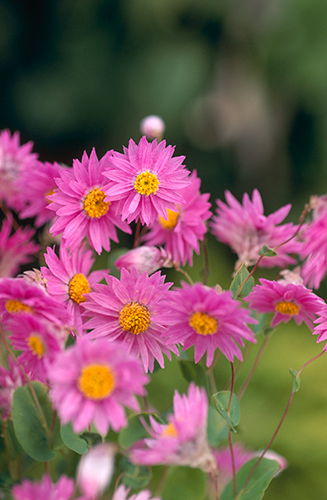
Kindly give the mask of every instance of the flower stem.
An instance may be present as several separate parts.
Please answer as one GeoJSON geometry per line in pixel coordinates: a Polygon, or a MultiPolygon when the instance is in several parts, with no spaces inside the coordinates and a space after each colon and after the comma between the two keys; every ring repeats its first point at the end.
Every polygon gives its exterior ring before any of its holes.
{"type": "Polygon", "coordinates": [[[202,283],[206,286],[209,274],[209,259],[207,246],[207,242],[206,235],[201,243],[201,246],[204,264],[204,265],[201,275],[202,273],[202,283]]]}

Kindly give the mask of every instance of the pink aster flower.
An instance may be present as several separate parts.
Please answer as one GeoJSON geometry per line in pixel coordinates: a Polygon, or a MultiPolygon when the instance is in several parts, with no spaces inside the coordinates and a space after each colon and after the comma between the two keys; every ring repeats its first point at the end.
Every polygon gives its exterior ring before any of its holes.
{"type": "Polygon", "coordinates": [[[50,296],[65,305],[72,319],[72,323],[77,331],[84,332],[84,327],[82,317],[84,310],[81,305],[86,299],[85,295],[89,293],[93,284],[101,281],[108,270],[90,272],[95,259],[92,256],[92,251],[86,249],[84,245],[70,251],[63,240],[59,248],[59,259],[54,250],[48,247],[44,257],[48,268],[44,267],[41,268],[42,273],[47,282],[47,290],[50,296]]]}
{"type": "Polygon", "coordinates": [[[20,369],[14,362],[11,357],[8,357],[8,369],[3,367],[0,364],[0,409],[2,413],[2,418],[3,420],[7,419],[10,415],[12,407],[12,403],[14,391],[19,387],[25,385],[26,381],[20,369]]]}
{"type": "MultiPolygon", "coordinates": [[[[295,232],[297,228],[291,223],[279,225],[285,218],[288,215],[291,205],[289,204],[281,208],[272,214],[265,216],[261,197],[258,190],[254,189],[252,197],[252,202],[247,193],[243,194],[243,205],[239,203],[229,191],[224,192],[228,205],[217,199],[217,214],[211,223],[212,233],[216,236],[218,240],[230,246],[233,251],[238,255],[237,269],[243,261],[247,266],[256,264],[259,257],[259,251],[264,245],[273,248],[288,240],[295,232]]],[[[259,264],[260,267],[284,267],[290,264],[297,263],[295,259],[288,254],[299,253],[301,247],[300,243],[293,239],[277,249],[277,255],[273,257],[264,257],[259,264]]]]}
{"type": "Polygon", "coordinates": [[[140,411],[135,395],[145,395],[144,385],[150,380],[144,373],[140,362],[127,352],[122,344],[105,339],[90,340],[87,336],[77,338],[76,344],[66,349],[66,351],[57,356],[48,373],[51,385],[50,396],[64,426],[71,421],[74,432],[79,433],[87,429],[92,422],[101,434],[106,435],[110,426],[117,432],[128,423],[123,405],[128,407],[135,411],[140,411]]]}
{"type": "Polygon", "coordinates": [[[6,205],[16,211],[19,211],[23,206],[23,194],[21,197],[21,190],[17,187],[16,183],[25,168],[32,168],[35,164],[37,158],[37,154],[31,152],[33,145],[32,141],[20,146],[20,137],[19,132],[15,132],[12,137],[9,130],[3,130],[0,134],[0,200],[4,201],[6,205]]]}
{"type": "Polygon", "coordinates": [[[52,483],[51,479],[49,475],[46,475],[38,482],[33,483],[27,479],[23,480],[21,484],[14,485],[12,489],[12,495],[14,500],[33,500],[37,499],[56,500],[70,500],[74,493],[74,480],[63,475],[58,480],[56,484],[52,483]]]}
{"type": "Polygon", "coordinates": [[[196,364],[207,352],[206,365],[211,366],[217,347],[232,363],[235,356],[242,361],[242,353],[237,343],[244,348],[244,340],[256,342],[255,336],[246,323],[256,323],[247,309],[240,307],[240,303],[233,299],[230,290],[218,293],[215,289],[196,283],[192,286],[182,281],[182,288],[174,292],[171,304],[170,318],[173,325],[168,329],[167,336],[171,341],[183,343],[184,351],[194,345],[194,358],[196,364]]]}
{"type": "MultiPolygon", "coordinates": [[[[227,484],[232,480],[233,476],[233,468],[231,454],[229,446],[213,450],[213,454],[216,461],[217,466],[218,470],[218,483],[219,493],[222,493],[227,484]]],[[[233,446],[233,452],[235,469],[236,473],[240,470],[243,465],[256,456],[254,452],[247,450],[239,443],[235,443],[233,446]]]]}
{"type": "MultiPolygon", "coordinates": [[[[313,333],[314,335],[318,335],[317,343],[327,340],[327,308],[326,303],[318,313],[318,318],[313,322],[317,324],[318,325],[314,327],[313,333]]],[[[327,349],[327,344],[326,344],[323,350],[326,351],[327,349]]]]}
{"type": "Polygon", "coordinates": [[[17,359],[18,363],[22,365],[26,372],[30,372],[31,379],[38,380],[44,383],[47,381],[47,367],[51,364],[58,353],[63,350],[63,337],[59,328],[48,322],[42,322],[29,315],[24,315],[24,320],[20,317],[12,317],[7,324],[7,328],[11,331],[10,339],[13,348],[21,352],[17,359]]]}
{"type": "Polygon", "coordinates": [[[55,181],[56,178],[60,178],[60,172],[67,169],[56,162],[52,163],[47,162],[43,163],[37,160],[37,163],[30,168],[26,168],[17,183],[23,194],[25,205],[18,216],[22,219],[36,217],[34,226],[39,227],[52,220],[56,217],[52,212],[48,210],[49,202],[48,196],[54,194],[54,190],[58,187],[55,181]]]}
{"type": "Polygon", "coordinates": [[[94,285],[94,290],[88,295],[85,305],[88,314],[91,318],[86,327],[94,330],[89,334],[92,338],[107,337],[113,340],[117,339],[123,342],[125,350],[141,357],[145,371],[153,371],[155,358],[161,367],[164,367],[163,353],[171,359],[170,351],[178,353],[176,346],[165,339],[165,333],[169,320],[167,313],[167,302],[170,292],[167,292],[172,283],[164,283],[165,277],[158,272],[149,276],[144,272],[140,275],[133,267],[130,273],[123,267],[120,280],[112,276],[105,276],[107,285],[94,285]]]}
{"type": "Polygon", "coordinates": [[[115,265],[120,271],[123,267],[129,271],[134,267],[139,273],[146,272],[150,275],[162,267],[172,267],[173,263],[171,257],[164,249],[151,246],[140,246],[129,251],[115,261],[115,265]]]}
{"type": "Polygon", "coordinates": [[[184,202],[183,197],[179,194],[180,190],[188,186],[190,182],[187,177],[189,173],[182,164],[184,157],[173,157],[174,147],[166,145],[166,141],[161,141],[158,145],[156,139],[150,144],[143,135],[138,146],[130,139],[128,148],[124,148],[124,155],[115,151],[110,159],[108,168],[104,174],[109,180],[109,184],[105,191],[108,201],[118,201],[117,213],[121,213],[123,219],[129,223],[135,220],[148,225],[154,222],[160,214],[166,220],[167,218],[167,209],[176,210],[176,203],[184,202]]]}
{"type": "Polygon", "coordinates": [[[101,443],[90,449],[81,459],[78,466],[77,479],[77,484],[85,499],[97,499],[104,491],[110,482],[114,471],[114,445],[107,443],[101,443]]]}
{"type": "Polygon", "coordinates": [[[110,239],[118,243],[118,239],[115,226],[130,234],[130,228],[119,216],[115,215],[115,208],[117,204],[112,200],[104,201],[106,191],[108,184],[103,176],[104,171],[111,155],[111,150],[99,161],[94,148],[89,159],[85,151],[81,161],[73,160],[73,169],[61,170],[60,174],[61,178],[56,180],[58,188],[53,195],[49,196],[51,203],[48,208],[56,212],[57,218],[51,228],[51,233],[55,236],[63,233],[63,237],[69,246],[76,248],[85,236],[99,255],[104,247],[105,251],[110,251],[110,239]]]}
{"type": "Polygon", "coordinates": [[[208,445],[207,436],[207,424],[208,402],[206,393],[204,388],[199,388],[192,382],[189,386],[187,394],[181,395],[175,390],[173,401],[173,414],[168,415],[168,425],[159,424],[152,416],[149,417],[152,427],[150,431],[151,437],[135,443],[131,449],[131,460],[139,464],[151,466],[160,464],[169,465],[179,465],[202,469],[207,472],[214,470],[215,466],[213,457],[208,445]]]}
{"type": "Polygon", "coordinates": [[[201,181],[197,176],[194,170],[189,178],[191,185],[179,191],[186,202],[177,204],[173,210],[168,210],[168,220],[159,215],[157,222],[151,225],[150,230],[143,239],[150,245],[164,245],[166,251],[172,256],[172,260],[178,264],[185,265],[187,260],[191,267],[193,264],[193,251],[199,254],[200,250],[199,245],[199,240],[202,241],[207,230],[205,222],[212,215],[209,209],[211,205],[208,201],[210,194],[200,194],[200,187],[201,181]]]}
{"type": "Polygon", "coordinates": [[[32,240],[35,232],[33,228],[19,228],[10,236],[12,229],[12,215],[8,212],[7,219],[3,221],[0,233],[0,277],[7,277],[14,276],[18,271],[21,265],[31,262],[33,259],[33,255],[40,251],[40,246],[35,244],[32,240]]]}
{"type": "Polygon", "coordinates": [[[282,322],[286,323],[293,317],[298,326],[304,321],[312,331],[314,327],[313,322],[316,318],[318,313],[323,307],[324,301],[310,290],[303,286],[292,283],[282,283],[265,279],[260,279],[260,285],[255,285],[248,297],[244,300],[248,302],[250,307],[261,313],[275,313],[271,323],[272,328],[282,322]]]}
{"type": "Polygon", "coordinates": [[[136,494],[134,494],[127,498],[128,495],[130,491],[130,488],[126,488],[124,485],[120,485],[114,493],[112,500],[160,500],[160,498],[158,497],[152,497],[152,493],[148,490],[143,490],[141,491],[136,494]]]}

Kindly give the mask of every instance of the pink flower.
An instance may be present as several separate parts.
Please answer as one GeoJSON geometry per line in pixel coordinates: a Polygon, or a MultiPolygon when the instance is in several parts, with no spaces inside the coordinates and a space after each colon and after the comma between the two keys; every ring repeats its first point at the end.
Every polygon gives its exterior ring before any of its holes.
{"type": "Polygon", "coordinates": [[[52,483],[51,479],[49,475],[46,475],[38,482],[33,483],[26,479],[19,485],[17,484],[13,486],[12,491],[13,500],[34,500],[38,499],[55,500],[70,500],[74,493],[74,480],[65,476],[61,476],[56,484],[52,483]]]}
{"type": "Polygon", "coordinates": [[[172,256],[172,260],[178,264],[185,265],[187,260],[191,267],[193,264],[193,249],[198,255],[200,251],[199,244],[199,240],[202,241],[207,230],[205,222],[212,215],[209,209],[211,205],[208,201],[210,194],[200,194],[200,186],[201,180],[197,178],[196,171],[193,171],[190,177],[191,184],[186,188],[179,190],[185,201],[185,202],[177,204],[173,210],[168,210],[168,220],[160,216],[156,222],[150,227],[150,231],[145,235],[144,240],[151,245],[165,245],[165,250],[172,256]]]}
{"type": "Polygon", "coordinates": [[[171,304],[170,318],[173,325],[169,329],[167,333],[168,338],[174,342],[181,342],[184,346],[184,351],[194,345],[194,352],[195,364],[199,361],[203,355],[207,353],[206,365],[211,366],[217,347],[232,363],[235,356],[242,361],[242,355],[237,343],[244,347],[244,340],[256,342],[254,334],[245,323],[257,323],[254,319],[250,317],[249,311],[241,307],[239,302],[233,299],[229,291],[218,293],[215,289],[196,283],[192,286],[182,282],[182,288],[174,292],[171,304]]]}
{"type": "Polygon", "coordinates": [[[67,169],[56,162],[52,163],[47,162],[43,163],[39,161],[34,165],[30,165],[28,169],[27,167],[18,181],[17,185],[23,193],[25,205],[18,216],[22,219],[36,217],[35,226],[39,227],[49,221],[53,221],[55,216],[52,212],[48,210],[49,202],[48,196],[54,194],[54,190],[58,187],[55,181],[55,178],[60,178],[60,172],[67,169]]]}
{"type": "Polygon", "coordinates": [[[72,323],[77,331],[82,332],[85,330],[82,318],[82,314],[84,310],[81,305],[86,299],[85,295],[89,293],[93,284],[101,281],[108,270],[95,271],[90,273],[94,261],[91,250],[87,250],[83,244],[77,249],[69,250],[63,240],[59,248],[59,259],[54,250],[48,247],[44,257],[48,268],[44,267],[40,268],[47,281],[47,290],[49,295],[65,305],[72,319],[72,323]]]}
{"type": "Polygon", "coordinates": [[[22,352],[17,359],[18,363],[22,365],[26,372],[30,372],[31,379],[38,380],[44,383],[47,381],[47,368],[53,361],[56,356],[63,348],[64,344],[61,332],[56,326],[48,322],[41,322],[32,316],[26,314],[23,321],[16,316],[10,319],[6,326],[11,332],[10,339],[13,348],[22,352]]]}
{"type": "MultiPolygon", "coordinates": [[[[231,454],[229,445],[228,446],[213,450],[213,454],[217,464],[218,472],[218,483],[219,493],[222,493],[227,484],[232,480],[233,476],[233,470],[231,454]]],[[[254,452],[244,449],[240,443],[235,443],[233,446],[233,451],[234,461],[236,473],[240,470],[243,465],[256,456],[254,452]]]]}
{"type": "Polygon", "coordinates": [[[139,273],[146,272],[150,275],[162,267],[172,267],[173,264],[170,255],[163,249],[152,246],[141,246],[127,252],[115,261],[115,265],[120,271],[123,267],[129,271],[134,267],[139,273]]]}
{"type": "Polygon", "coordinates": [[[13,219],[11,214],[9,212],[6,219],[3,221],[0,233],[0,277],[7,277],[14,276],[18,271],[21,265],[31,262],[33,259],[33,255],[40,251],[40,246],[35,244],[32,240],[35,232],[34,229],[28,228],[19,228],[10,236],[12,229],[12,223],[13,219]]]}
{"type": "Polygon", "coordinates": [[[270,281],[266,279],[259,279],[261,285],[256,285],[251,292],[245,299],[249,306],[260,313],[275,313],[270,325],[274,327],[283,322],[287,323],[292,317],[298,326],[304,321],[312,331],[314,327],[312,322],[316,317],[318,313],[322,308],[324,304],[323,300],[310,290],[303,286],[285,282],[284,284],[274,281],[270,281]]]}
{"type": "Polygon", "coordinates": [[[74,432],[79,433],[85,430],[92,422],[101,434],[106,435],[110,426],[117,432],[128,423],[123,406],[127,406],[135,411],[139,411],[139,406],[135,395],[145,395],[144,385],[150,381],[145,374],[139,361],[126,351],[122,344],[104,339],[90,340],[88,336],[78,337],[75,345],[67,348],[65,352],[58,355],[49,369],[49,379],[52,386],[50,393],[54,408],[58,411],[61,420],[64,425],[71,421],[74,432]]]}
{"type": "Polygon", "coordinates": [[[126,488],[124,485],[120,485],[114,493],[112,499],[113,500],[160,500],[160,498],[158,497],[152,497],[152,493],[148,490],[143,490],[139,492],[136,494],[134,494],[127,498],[128,495],[130,491],[130,488],[126,488]]]}
{"type": "MultiPolygon", "coordinates": [[[[259,192],[255,189],[252,194],[252,202],[246,192],[243,197],[243,206],[239,203],[229,191],[224,192],[228,205],[217,199],[218,208],[216,217],[215,215],[211,224],[212,232],[218,240],[230,246],[233,251],[238,255],[237,269],[243,261],[247,266],[256,264],[259,257],[259,251],[264,245],[273,248],[288,240],[296,231],[296,227],[291,223],[276,226],[286,218],[292,205],[286,205],[270,215],[265,216],[262,202],[259,192]]],[[[293,239],[277,249],[277,255],[273,257],[264,257],[259,264],[260,267],[272,267],[276,266],[281,267],[296,263],[295,259],[288,254],[298,253],[301,247],[300,243],[293,239]]]]}
{"type": "Polygon", "coordinates": [[[109,179],[109,183],[105,191],[107,196],[106,201],[118,201],[116,213],[121,213],[123,219],[129,223],[140,219],[141,223],[149,225],[155,221],[159,214],[167,220],[167,209],[176,210],[176,204],[184,201],[179,193],[180,189],[187,187],[190,183],[187,177],[189,173],[182,164],[184,156],[172,158],[174,147],[166,145],[166,141],[148,143],[145,137],[141,137],[138,147],[131,138],[128,148],[124,148],[124,155],[115,151],[110,159],[108,168],[104,174],[109,179]]]}
{"type": "Polygon", "coordinates": [[[110,483],[114,470],[114,446],[108,443],[101,443],[90,449],[81,459],[78,466],[77,479],[77,483],[81,492],[86,499],[95,499],[99,497],[110,483]]]}
{"type": "MultiPolygon", "coordinates": [[[[313,333],[314,335],[318,335],[317,343],[327,340],[327,307],[325,303],[323,307],[318,313],[318,318],[313,322],[318,324],[318,325],[314,327],[313,333]]],[[[327,349],[327,345],[326,345],[323,350],[326,351],[327,349]]]]}
{"type": "Polygon", "coordinates": [[[94,290],[87,296],[87,300],[84,306],[87,311],[88,316],[92,316],[86,327],[94,330],[89,334],[92,338],[107,337],[113,340],[117,339],[123,342],[125,350],[141,357],[145,371],[153,371],[155,358],[161,367],[164,367],[163,353],[171,359],[170,351],[178,353],[175,345],[167,341],[165,334],[169,320],[167,312],[170,283],[164,283],[165,277],[158,272],[148,277],[145,272],[140,275],[134,267],[130,272],[123,268],[121,272],[121,281],[112,276],[105,276],[107,285],[94,285],[94,290]]]}
{"type": "Polygon", "coordinates": [[[2,412],[2,419],[5,420],[10,416],[14,391],[19,387],[25,385],[26,381],[20,369],[14,362],[11,357],[8,357],[8,370],[0,365],[0,409],[2,412]]]}
{"type": "Polygon", "coordinates": [[[126,223],[120,217],[115,215],[115,203],[111,201],[104,201],[106,191],[108,184],[103,176],[104,171],[111,155],[110,151],[99,161],[94,148],[89,159],[85,151],[81,162],[74,160],[72,169],[63,170],[60,172],[61,178],[56,180],[58,187],[53,195],[48,197],[52,202],[48,208],[56,212],[57,218],[50,230],[55,236],[61,233],[69,246],[76,248],[85,236],[99,255],[103,249],[110,251],[110,239],[118,243],[118,239],[115,226],[128,233],[132,232],[126,223]]]}
{"type": "Polygon", "coordinates": [[[33,145],[32,141],[20,146],[20,137],[19,132],[15,132],[12,137],[9,130],[3,130],[0,134],[0,200],[4,201],[6,205],[16,211],[20,211],[23,206],[24,195],[16,184],[17,181],[25,168],[33,168],[37,158],[37,154],[31,152],[33,145]]]}
{"type": "Polygon", "coordinates": [[[180,395],[176,390],[173,399],[173,414],[168,415],[168,425],[159,424],[152,416],[149,416],[152,428],[150,429],[151,438],[145,439],[135,443],[131,449],[131,460],[139,464],[151,466],[160,464],[189,466],[195,468],[200,468],[208,472],[214,467],[214,460],[208,445],[207,438],[207,424],[208,402],[206,393],[204,388],[198,388],[193,382],[189,385],[188,394],[180,395]]]}
{"type": "Polygon", "coordinates": [[[140,130],[142,134],[146,136],[150,140],[156,139],[161,140],[163,136],[165,129],[165,124],[162,118],[156,115],[149,115],[142,120],[140,124],[140,130]]]}

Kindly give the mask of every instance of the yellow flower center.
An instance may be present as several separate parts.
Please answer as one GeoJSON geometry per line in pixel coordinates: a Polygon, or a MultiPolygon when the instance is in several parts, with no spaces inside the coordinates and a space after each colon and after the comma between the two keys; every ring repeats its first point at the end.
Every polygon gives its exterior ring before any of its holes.
{"type": "Polygon", "coordinates": [[[189,325],[199,334],[204,335],[211,335],[216,333],[217,331],[218,324],[216,319],[205,313],[196,312],[192,314],[192,315],[189,321],[189,325]]]}
{"type": "Polygon", "coordinates": [[[137,302],[131,302],[122,308],[119,314],[119,321],[120,325],[124,331],[128,331],[133,334],[137,335],[146,331],[150,324],[150,313],[147,307],[137,302]]]}
{"type": "Polygon", "coordinates": [[[161,216],[159,214],[159,222],[162,227],[166,230],[170,230],[174,229],[177,224],[179,217],[179,212],[175,212],[167,208],[167,212],[168,220],[166,220],[161,216]]]}
{"type": "Polygon", "coordinates": [[[23,312],[21,313],[33,314],[33,309],[29,306],[25,304],[24,304],[18,300],[13,300],[11,299],[6,302],[5,307],[8,312],[15,314],[23,312]]]}
{"type": "Polygon", "coordinates": [[[48,197],[49,196],[53,195],[55,193],[54,189],[50,190],[45,194],[45,196],[46,200],[51,203],[52,203],[52,200],[49,200],[48,197]]]}
{"type": "Polygon", "coordinates": [[[178,432],[174,424],[173,423],[169,423],[165,428],[161,435],[161,437],[176,437],[178,436],[178,432]]]}
{"type": "Polygon", "coordinates": [[[151,194],[155,194],[160,184],[160,183],[156,175],[148,171],[147,171],[140,173],[136,178],[134,185],[134,187],[138,193],[144,195],[148,196],[151,194]]]}
{"type": "Polygon", "coordinates": [[[45,350],[45,348],[40,338],[36,334],[32,334],[27,338],[27,343],[29,347],[33,354],[37,356],[39,360],[40,359],[42,358],[45,350]]]}
{"type": "Polygon", "coordinates": [[[104,202],[105,194],[102,190],[98,188],[93,188],[95,189],[91,190],[85,198],[83,207],[88,216],[92,218],[99,218],[106,214],[109,208],[110,202],[104,202]]]}
{"type": "Polygon", "coordinates": [[[109,396],[112,392],[116,386],[114,374],[108,366],[100,364],[91,364],[91,365],[84,367],[78,380],[78,386],[80,391],[88,398],[98,400],[103,399],[109,396]]]}
{"type": "Polygon", "coordinates": [[[276,304],[275,309],[276,311],[281,313],[283,314],[287,314],[292,315],[290,316],[296,315],[299,313],[300,307],[292,302],[283,301],[276,304]]]}
{"type": "Polygon", "coordinates": [[[70,299],[74,301],[75,303],[79,304],[86,301],[84,294],[90,293],[90,287],[87,279],[84,274],[78,273],[72,277],[72,278],[69,282],[69,295],[70,299]]]}

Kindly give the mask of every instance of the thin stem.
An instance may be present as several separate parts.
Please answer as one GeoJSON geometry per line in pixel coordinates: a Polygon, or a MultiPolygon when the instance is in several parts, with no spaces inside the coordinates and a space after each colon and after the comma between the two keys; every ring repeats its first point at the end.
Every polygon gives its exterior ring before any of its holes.
{"type": "Polygon", "coordinates": [[[155,490],[154,495],[156,496],[160,495],[162,489],[167,476],[169,470],[169,466],[164,466],[162,471],[159,477],[155,490]]]}
{"type": "MultiPolygon", "coordinates": [[[[253,343],[248,342],[245,347],[243,353],[243,361],[240,361],[238,358],[234,364],[235,382],[244,364],[244,362],[247,358],[250,352],[254,345],[253,343]]],[[[227,381],[223,388],[223,390],[227,390],[230,386],[231,382],[231,376],[230,376],[227,381]]]]}
{"type": "Polygon", "coordinates": [[[134,240],[133,248],[137,248],[139,245],[140,233],[141,227],[141,223],[140,219],[139,219],[136,226],[134,240]]]}
{"type": "Polygon", "coordinates": [[[186,278],[191,285],[195,284],[194,283],[192,279],[187,272],[178,265],[174,265],[175,269],[177,272],[181,272],[186,278]]]}
{"type": "Polygon", "coordinates": [[[240,401],[245,391],[253,377],[261,359],[264,352],[269,342],[271,337],[271,333],[267,335],[263,343],[262,343],[255,359],[252,367],[249,373],[238,392],[237,396],[240,401]]]}
{"type": "Polygon", "coordinates": [[[206,235],[201,243],[201,246],[204,264],[204,266],[202,272],[202,282],[205,286],[207,283],[207,282],[209,274],[209,259],[207,246],[207,242],[206,235]]]}
{"type": "MultiPolygon", "coordinates": [[[[234,498],[236,498],[237,494],[236,473],[235,463],[234,456],[233,447],[232,436],[230,426],[229,429],[229,446],[231,454],[232,467],[233,477],[233,488],[234,498]]],[[[234,370],[234,366],[232,362],[231,363],[231,383],[230,396],[227,411],[229,415],[230,413],[231,404],[234,390],[235,377],[234,370]]]]}
{"type": "Polygon", "coordinates": [[[210,375],[213,371],[213,370],[217,363],[220,357],[221,353],[222,352],[218,349],[216,352],[215,357],[212,363],[207,370],[207,375],[210,376],[210,375]]]}

